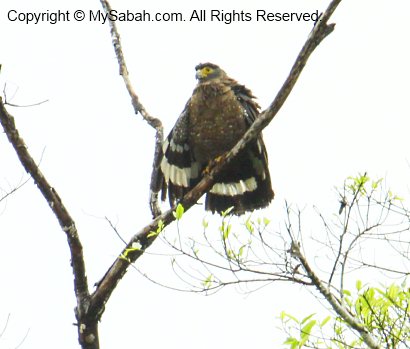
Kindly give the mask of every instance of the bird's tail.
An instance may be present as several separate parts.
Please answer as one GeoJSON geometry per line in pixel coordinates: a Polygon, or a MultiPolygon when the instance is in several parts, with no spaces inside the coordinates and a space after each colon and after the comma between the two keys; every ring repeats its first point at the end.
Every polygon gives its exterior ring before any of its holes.
{"type": "Polygon", "coordinates": [[[274,196],[272,188],[265,147],[261,138],[259,138],[248,146],[216,177],[216,181],[211,190],[207,193],[206,202],[206,209],[211,211],[220,213],[233,206],[231,214],[241,215],[246,211],[250,211],[263,208],[269,205],[274,196]]]}

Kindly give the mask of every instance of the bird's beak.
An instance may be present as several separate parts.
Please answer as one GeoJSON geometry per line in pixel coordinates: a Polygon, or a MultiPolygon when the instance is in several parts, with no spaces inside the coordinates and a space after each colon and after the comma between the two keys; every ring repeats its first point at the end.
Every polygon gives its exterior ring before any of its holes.
{"type": "Polygon", "coordinates": [[[199,70],[196,70],[196,79],[200,80],[201,79],[205,76],[204,75],[201,69],[197,69],[199,70]]]}

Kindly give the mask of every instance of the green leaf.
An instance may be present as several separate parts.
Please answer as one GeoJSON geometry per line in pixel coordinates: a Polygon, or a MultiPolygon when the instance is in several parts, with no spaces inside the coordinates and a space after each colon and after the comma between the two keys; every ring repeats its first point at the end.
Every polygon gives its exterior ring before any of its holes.
{"type": "Polygon", "coordinates": [[[360,291],[362,287],[362,283],[361,280],[357,280],[356,283],[356,288],[359,292],[360,291]]]}
{"type": "Polygon", "coordinates": [[[133,242],[130,248],[125,249],[124,253],[122,253],[119,257],[119,258],[127,261],[130,263],[131,261],[129,257],[129,254],[136,251],[140,251],[142,250],[142,246],[140,242],[138,241],[134,241],[136,242],[133,242]]]}
{"type": "Polygon", "coordinates": [[[226,210],[222,212],[221,211],[221,216],[224,217],[225,217],[230,214],[230,213],[234,208],[234,206],[232,206],[230,207],[226,210]]]}
{"type": "Polygon", "coordinates": [[[178,220],[180,220],[182,217],[184,213],[184,207],[179,203],[176,208],[176,209],[173,213],[174,217],[178,220]]]}
{"type": "Polygon", "coordinates": [[[301,330],[301,337],[304,338],[308,338],[310,335],[312,329],[316,324],[317,321],[315,320],[310,320],[301,330]]]}
{"type": "Polygon", "coordinates": [[[158,233],[153,231],[149,231],[151,232],[147,235],[147,238],[150,238],[158,235],[158,233]]]}
{"type": "Polygon", "coordinates": [[[321,328],[325,326],[328,322],[329,320],[330,322],[331,316],[327,316],[320,324],[320,326],[321,328]]]}
{"type": "Polygon", "coordinates": [[[129,258],[125,255],[124,254],[120,254],[119,259],[125,260],[126,261],[130,263],[131,262],[129,258]]]}
{"type": "Polygon", "coordinates": [[[387,295],[390,300],[395,301],[398,296],[399,292],[400,291],[398,286],[394,284],[392,284],[387,290],[387,295]]]}
{"type": "Polygon", "coordinates": [[[223,222],[221,229],[222,229],[223,235],[223,239],[226,240],[228,238],[232,228],[232,225],[230,224],[227,225],[223,222]]]}
{"type": "Polygon", "coordinates": [[[339,336],[342,335],[343,331],[343,329],[341,325],[335,325],[334,330],[335,334],[339,336]]]}
{"type": "Polygon", "coordinates": [[[202,220],[202,225],[204,229],[207,229],[208,227],[208,223],[205,218],[202,220]]]}
{"type": "Polygon", "coordinates": [[[381,178],[376,181],[372,181],[372,189],[376,189],[382,181],[384,179],[382,178],[381,178]]]}
{"type": "Polygon", "coordinates": [[[237,256],[236,256],[234,251],[231,249],[227,249],[227,257],[230,259],[237,259],[237,256]]]}
{"type": "Polygon", "coordinates": [[[250,216],[245,222],[246,229],[252,234],[253,234],[254,230],[253,223],[250,219],[250,216]]]}
{"type": "Polygon", "coordinates": [[[281,315],[282,320],[286,318],[290,319],[291,320],[297,324],[299,324],[299,320],[295,317],[283,311],[282,310],[281,315]]]}
{"type": "Polygon", "coordinates": [[[343,290],[343,294],[349,296],[351,296],[351,292],[348,290],[343,290]]]}
{"type": "Polygon", "coordinates": [[[209,289],[212,285],[213,280],[213,276],[211,273],[202,283],[205,289],[209,289]]]}
{"type": "Polygon", "coordinates": [[[292,344],[296,342],[298,343],[298,340],[294,337],[289,337],[282,343],[285,344],[292,344]]]}
{"type": "Polygon", "coordinates": [[[164,228],[164,222],[161,220],[158,221],[157,230],[155,231],[150,231],[150,232],[147,236],[148,238],[152,237],[157,236],[161,233],[164,228]]]}
{"type": "Polygon", "coordinates": [[[293,349],[297,348],[299,345],[299,341],[294,337],[288,337],[284,343],[282,344],[286,344],[290,345],[290,348],[293,349]]]}
{"type": "Polygon", "coordinates": [[[354,177],[348,177],[349,181],[350,179],[350,184],[345,185],[354,195],[358,192],[363,195],[366,194],[366,190],[365,185],[370,179],[366,174],[363,175],[359,174],[358,176],[354,177]]]}
{"type": "Polygon", "coordinates": [[[302,325],[316,314],[314,313],[311,314],[304,318],[301,322],[302,325]]]}

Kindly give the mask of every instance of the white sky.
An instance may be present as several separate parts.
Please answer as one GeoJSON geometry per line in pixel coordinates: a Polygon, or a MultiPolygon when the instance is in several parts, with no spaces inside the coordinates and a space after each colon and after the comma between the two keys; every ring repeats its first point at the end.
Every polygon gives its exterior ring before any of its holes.
{"type": "MultiPolygon", "coordinates": [[[[0,4],[1,62],[0,86],[7,84],[6,93],[11,103],[23,105],[50,100],[42,105],[30,108],[8,108],[33,156],[41,162],[41,169],[59,193],[75,220],[84,246],[90,285],[99,280],[121,248],[121,244],[102,217],[110,216],[126,239],[147,223],[150,217],[147,201],[155,133],[133,111],[121,78],[112,46],[108,26],[86,20],[79,22],[28,24],[8,21],[7,12],[13,9],[22,12],[67,11],[100,9],[99,1],[20,1],[2,0],[0,4]]],[[[410,3],[406,0],[344,0],[332,18],[337,28],[313,54],[292,94],[278,115],[264,132],[276,198],[268,210],[257,214],[270,217],[275,227],[282,225],[284,200],[303,206],[316,205],[326,213],[338,210],[333,186],[340,185],[347,176],[366,171],[374,178],[386,177],[396,192],[407,195],[409,180],[409,92],[410,68],[409,29],[410,3]]],[[[312,27],[312,23],[282,22],[259,22],[253,21],[227,24],[213,22],[117,23],[133,85],[143,104],[151,114],[161,118],[168,134],[195,85],[194,66],[200,62],[210,61],[220,65],[231,76],[253,90],[263,108],[267,107],[280,87],[312,27]]],[[[274,284],[246,297],[231,287],[211,297],[175,292],[153,285],[130,270],[109,301],[100,327],[101,347],[188,348],[226,347],[231,348],[279,348],[281,343],[275,318],[283,310],[303,315],[320,310],[311,295],[294,285],[274,284]]],[[[29,328],[31,332],[21,348],[74,348],[77,342],[73,310],[75,303],[66,239],[40,194],[31,181],[5,202],[0,203],[0,232],[0,329],[10,312],[11,320],[0,342],[0,348],[14,348],[29,328]]],[[[112,7],[122,11],[181,12],[188,14],[197,9],[254,12],[258,9],[275,12],[324,10],[329,0],[306,0],[206,1],[139,1],[111,0],[112,7]]],[[[26,176],[4,134],[0,138],[0,189],[7,190],[18,184],[26,176]]],[[[136,263],[166,278],[172,271],[167,260],[143,259],[136,263]]],[[[201,206],[188,212],[188,221],[201,221],[204,214],[201,206]]]]}

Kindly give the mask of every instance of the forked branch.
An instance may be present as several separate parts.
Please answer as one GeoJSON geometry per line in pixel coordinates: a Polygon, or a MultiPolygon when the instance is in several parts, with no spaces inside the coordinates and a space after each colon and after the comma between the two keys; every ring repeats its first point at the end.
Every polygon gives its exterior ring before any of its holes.
{"type": "MultiPolygon", "coordinates": [[[[254,123],[236,145],[217,162],[213,166],[197,185],[181,199],[181,203],[186,211],[200,199],[204,193],[211,189],[215,177],[238,153],[242,149],[266,127],[276,115],[286,100],[292,90],[309,58],[312,53],[325,37],[331,33],[334,29],[334,24],[328,24],[327,22],[341,1],[342,0],[333,0],[314,27],[302,49],[298,55],[294,64],[286,80],[271,104],[265,111],[263,111],[254,123]]],[[[132,238],[100,282],[96,290],[92,296],[92,308],[96,310],[105,304],[119,281],[125,274],[129,264],[134,262],[143,254],[145,249],[150,246],[157,236],[151,233],[157,231],[159,224],[166,226],[175,220],[172,208],[155,219],[132,238]]],[[[120,45],[119,40],[114,40],[119,34],[115,34],[113,38],[114,45],[116,52],[121,52],[116,45],[120,45]]],[[[111,31],[112,35],[116,24],[110,21],[111,31]]],[[[101,0],[105,9],[109,9],[107,1],[101,0]]],[[[117,55],[119,63],[123,62],[123,57],[117,55]]],[[[158,164],[160,159],[154,159],[154,164],[158,164]]],[[[160,154],[156,152],[156,156],[160,154]]]]}
{"type": "MultiPolygon", "coordinates": [[[[155,219],[134,236],[117,258],[99,283],[95,292],[90,296],[88,289],[82,247],[75,224],[54,188],[49,184],[29,153],[15,125],[13,117],[5,109],[2,99],[0,97],[0,121],[9,140],[12,144],[24,168],[31,176],[49,205],[66,235],[70,249],[74,278],[75,293],[77,298],[77,319],[79,319],[79,339],[83,348],[92,349],[98,349],[98,322],[104,310],[104,306],[118,283],[125,274],[129,265],[138,259],[156,238],[160,227],[164,227],[175,220],[172,208],[161,215],[156,201],[157,193],[152,192],[150,205],[155,219]]],[[[314,27],[301,51],[297,57],[288,77],[270,106],[261,114],[239,142],[220,161],[216,162],[196,187],[186,194],[181,202],[186,211],[197,202],[200,197],[212,187],[215,176],[237,155],[240,150],[263,130],[276,115],[288,97],[311,54],[327,35],[333,31],[335,25],[327,22],[341,0],[333,0],[314,27]]],[[[151,181],[151,191],[155,186],[159,165],[160,154],[163,137],[163,131],[161,121],[149,115],[139,100],[130,82],[118,33],[114,22],[109,21],[114,48],[118,59],[121,74],[132,101],[135,112],[140,113],[143,117],[156,131],[155,151],[151,181]]],[[[107,1],[101,0],[104,10],[108,12],[112,9],[107,1]]]]}

